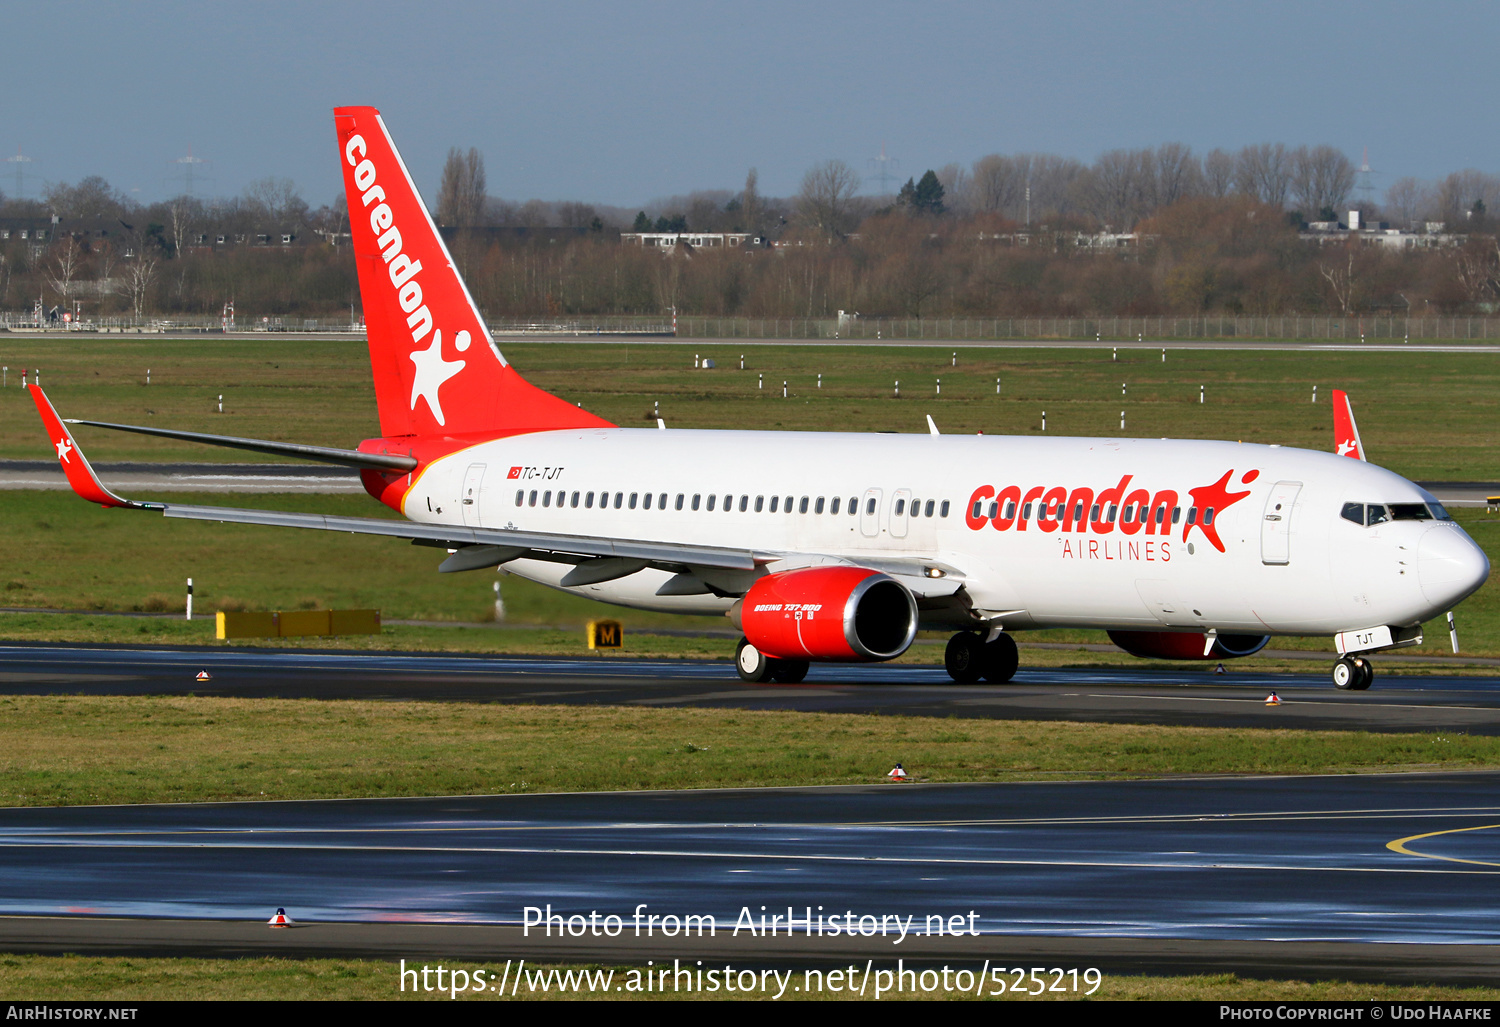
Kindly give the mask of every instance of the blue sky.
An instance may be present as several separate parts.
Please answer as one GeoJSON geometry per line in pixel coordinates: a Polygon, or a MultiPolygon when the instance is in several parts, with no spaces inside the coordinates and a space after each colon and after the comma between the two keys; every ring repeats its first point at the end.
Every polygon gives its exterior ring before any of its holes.
{"type": "MultiPolygon", "coordinates": [[[[694,189],[739,188],[754,165],[764,194],[790,195],[812,163],[839,157],[865,176],[883,141],[905,176],[994,152],[1050,151],[1088,161],[1104,150],[1181,140],[1199,152],[1265,141],[1336,144],[1356,160],[1367,146],[1379,190],[1404,174],[1430,179],[1467,166],[1500,173],[1500,142],[1494,129],[1500,7],[1492,3],[1301,2],[787,3],[156,2],[119,4],[4,0],[0,101],[0,155],[28,154],[31,196],[39,183],[99,174],[146,202],[180,191],[172,159],[191,151],[210,161],[210,192],[227,195],[264,176],[290,177],[316,205],[340,188],[330,108],[347,102],[378,105],[424,193],[432,194],[449,146],[477,147],[485,154],[490,193],[512,199],[582,200],[627,206],[694,189]]],[[[13,164],[0,165],[0,191],[14,191],[13,164]]]]}

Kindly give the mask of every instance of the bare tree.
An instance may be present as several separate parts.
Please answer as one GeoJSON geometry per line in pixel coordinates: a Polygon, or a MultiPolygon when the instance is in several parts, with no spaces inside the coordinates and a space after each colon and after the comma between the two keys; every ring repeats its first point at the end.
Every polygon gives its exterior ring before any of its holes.
{"type": "Polygon", "coordinates": [[[1205,194],[1214,198],[1224,198],[1233,191],[1235,176],[1235,158],[1223,149],[1215,148],[1203,159],[1203,177],[1205,194]]]}
{"type": "Polygon", "coordinates": [[[125,275],[125,290],[130,299],[136,321],[140,320],[146,295],[154,282],[158,266],[158,261],[154,247],[149,238],[137,232],[133,240],[133,253],[125,275]]]}
{"type": "Polygon", "coordinates": [[[1314,221],[1320,219],[1324,211],[1340,212],[1346,204],[1355,179],[1355,168],[1345,154],[1330,146],[1321,145],[1311,148],[1299,147],[1289,154],[1292,199],[1299,207],[1304,217],[1314,221]]]}
{"type": "Polygon", "coordinates": [[[1015,219],[1024,199],[1025,180],[1015,159],[997,154],[983,157],[974,163],[971,179],[972,204],[977,211],[996,213],[1015,219]]]}
{"type": "Polygon", "coordinates": [[[1189,146],[1176,142],[1163,144],[1155,150],[1156,184],[1155,206],[1168,206],[1182,199],[1198,194],[1202,189],[1202,167],[1189,146]]]}
{"type": "Polygon", "coordinates": [[[968,171],[956,163],[949,163],[935,173],[944,190],[944,206],[950,212],[959,216],[965,216],[973,211],[973,184],[968,171]]]}
{"type": "Polygon", "coordinates": [[[1429,214],[1434,206],[1434,199],[1431,188],[1414,177],[1408,176],[1395,180],[1387,190],[1384,205],[1396,223],[1403,228],[1412,229],[1429,214]]]}
{"type": "Polygon", "coordinates": [[[805,224],[831,235],[842,235],[849,230],[854,197],[861,184],[860,177],[843,161],[834,159],[811,168],[805,175],[796,201],[798,218],[805,224]]]}
{"type": "Polygon", "coordinates": [[[47,271],[47,281],[60,296],[64,306],[68,306],[71,296],[72,282],[82,270],[85,255],[74,236],[67,234],[63,243],[56,247],[51,257],[47,271]]]}
{"type": "Polygon", "coordinates": [[[476,148],[470,148],[465,155],[458,147],[452,147],[449,152],[443,169],[438,201],[438,220],[440,224],[463,228],[475,227],[481,224],[486,208],[486,179],[483,157],[476,148]]]}
{"type": "Polygon", "coordinates": [[[252,217],[263,222],[278,225],[285,225],[305,221],[308,215],[308,206],[292,179],[271,176],[254,181],[246,187],[244,195],[245,204],[252,217]]]}
{"type": "Polygon", "coordinates": [[[1440,218],[1447,223],[1450,231],[1464,231],[1467,224],[1474,218],[1476,210],[1481,213],[1496,209],[1496,204],[1500,202],[1500,178],[1474,169],[1466,169],[1446,176],[1439,185],[1437,191],[1437,202],[1440,218]]]}
{"type": "Polygon", "coordinates": [[[557,214],[559,222],[563,227],[580,228],[590,228],[598,216],[596,209],[591,205],[579,202],[565,202],[557,205],[557,214]]]}
{"type": "Polygon", "coordinates": [[[1156,192],[1155,171],[1155,156],[1151,150],[1128,150],[1120,149],[1103,153],[1088,173],[1088,183],[1084,192],[1087,209],[1097,218],[1116,230],[1128,231],[1135,221],[1153,206],[1156,192]]]}
{"type": "Polygon", "coordinates": [[[1269,205],[1284,209],[1290,185],[1291,160],[1283,144],[1264,143],[1244,147],[1237,156],[1235,164],[1235,185],[1239,192],[1252,196],[1269,205]]]}
{"type": "Polygon", "coordinates": [[[747,230],[753,233],[758,233],[763,212],[763,205],[758,192],[758,171],[753,167],[748,171],[744,189],[741,195],[741,210],[747,230]]]}
{"type": "Polygon", "coordinates": [[[1327,281],[1342,314],[1347,315],[1351,312],[1355,286],[1354,247],[1346,247],[1344,260],[1334,259],[1329,261],[1319,260],[1317,266],[1319,273],[1327,281]]]}

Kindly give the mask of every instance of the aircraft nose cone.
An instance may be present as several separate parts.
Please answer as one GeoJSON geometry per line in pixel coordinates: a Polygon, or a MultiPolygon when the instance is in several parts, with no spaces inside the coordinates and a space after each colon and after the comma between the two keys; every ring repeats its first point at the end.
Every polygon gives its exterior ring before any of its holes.
{"type": "Polygon", "coordinates": [[[1456,603],[1479,588],[1489,575],[1489,561],[1478,545],[1456,526],[1443,525],[1432,528],[1420,538],[1417,556],[1418,576],[1421,590],[1425,598],[1441,607],[1456,603]]]}

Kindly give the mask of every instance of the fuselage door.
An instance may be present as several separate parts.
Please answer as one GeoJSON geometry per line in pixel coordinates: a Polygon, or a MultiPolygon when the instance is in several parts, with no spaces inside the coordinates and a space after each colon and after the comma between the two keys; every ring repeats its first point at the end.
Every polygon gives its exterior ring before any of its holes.
{"type": "Polygon", "coordinates": [[[477,526],[481,524],[480,515],[480,492],[486,464],[476,463],[469,466],[466,473],[461,500],[463,523],[469,526],[477,526]]]}
{"type": "Polygon", "coordinates": [[[874,538],[879,535],[879,520],[882,490],[873,488],[866,490],[861,500],[860,515],[860,524],[862,533],[865,537],[874,538]]]}
{"type": "Polygon", "coordinates": [[[1276,484],[1268,497],[1264,511],[1262,525],[1262,563],[1269,565],[1285,565],[1289,563],[1290,547],[1291,518],[1295,502],[1302,486],[1300,482],[1281,481],[1276,484]]]}
{"type": "Polygon", "coordinates": [[[908,528],[909,507],[911,502],[911,489],[898,489],[893,493],[891,511],[889,519],[889,530],[892,537],[902,538],[906,536],[908,528]]]}

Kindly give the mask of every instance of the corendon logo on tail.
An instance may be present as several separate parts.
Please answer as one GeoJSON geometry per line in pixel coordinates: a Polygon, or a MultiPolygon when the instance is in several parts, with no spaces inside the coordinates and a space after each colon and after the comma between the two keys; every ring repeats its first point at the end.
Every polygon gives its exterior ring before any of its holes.
{"type": "MultiPolygon", "coordinates": [[[[414,366],[410,406],[415,411],[418,398],[423,398],[439,427],[446,424],[440,401],[440,387],[464,368],[465,360],[445,361],[442,354],[442,330],[433,331],[433,317],[423,298],[422,284],[418,278],[423,265],[402,251],[402,236],[383,186],[378,183],[376,165],[366,156],[369,147],[361,134],[349,137],[344,149],[345,158],[353,170],[354,182],[369,213],[369,222],[402,310],[414,344],[419,344],[431,332],[433,341],[424,349],[414,349],[408,356],[414,366]]],[[[460,353],[467,351],[472,342],[469,331],[458,331],[453,347],[460,353]]]]}
{"type": "MultiPolygon", "coordinates": [[[[1177,524],[1181,522],[1184,543],[1196,529],[1218,552],[1226,552],[1216,524],[1225,510],[1250,494],[1250,490],[1231,491],[1230,485],[1235,473],[1232,468],[1211,484],[1187,490],[1191,505],[1182,512],[1179,493],[1169,488],[1153,492],[1140,486],[1132,488],[1134,475],[1124,475],[1115,486],[1096,492],[1093,488],[1036,485],[1025,489],[1013,484],[998,489],[987,484],[974,489],[965,512],[968,528],[978,531],[988,526],[1001,531],[1036,531],[1109,535],[1117,530],[1124,535],[1162,536],[1164,542],[1171,537],[1177,524]]],[[[1260,471],[1252,469],[1241,475],[1238,483],[1246,486],[1257,479],[1260,471]]]]}

